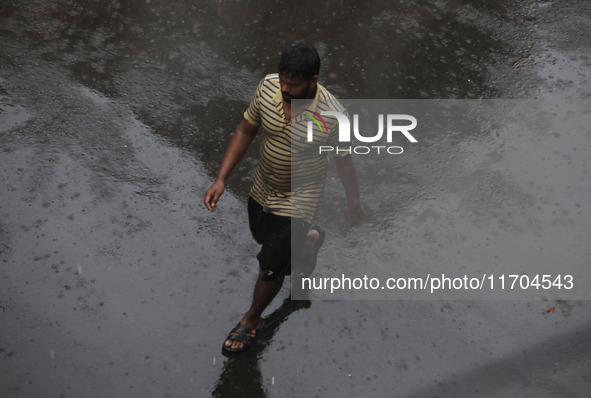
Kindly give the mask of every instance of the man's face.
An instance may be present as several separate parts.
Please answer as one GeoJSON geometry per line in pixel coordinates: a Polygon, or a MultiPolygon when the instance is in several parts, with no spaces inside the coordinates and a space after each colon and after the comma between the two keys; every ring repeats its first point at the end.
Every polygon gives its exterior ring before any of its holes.
{"type": "Polygon", "coordinates": [[[317,81],[317,75],[308,80],[301,76],[290,76],[289,74],[279,73],[279,79],[283,100],[290,104],[292,99],[309,99],[315,92],[317,81]]]}

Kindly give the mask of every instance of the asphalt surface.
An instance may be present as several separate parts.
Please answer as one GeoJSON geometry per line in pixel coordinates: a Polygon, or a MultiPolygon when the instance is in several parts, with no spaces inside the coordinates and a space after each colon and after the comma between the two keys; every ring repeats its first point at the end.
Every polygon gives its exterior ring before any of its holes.
{"type": "MultiPolygon", "coordinates": [[[[458,2],[379,2],[368,6],[354,3],[298,4],[187,3],[138,2],[3,1],[0,12],[0,397],[356,397],[588,397],[591,390],[591,305],[584,299],[488,300],[347,300],[291,301],[287,283],[266,314],[266,330],[251,351],[229,359],[221,354],[222,340],[248,306],[256,273],[256,244],[250,239],[244,204],[257,154],[250,153],[233,177],[217,213],[211,215],[202,205],[203,193],[212,180],[227,141],[259,78],[274,70],[278,52],[303,36],[318,47],[323,57],[323,82],[336,94],[345,98],[494,98],[576,101],[583,109],[591,99],[590,10],[587,1],[458,2]]],[[[564,138],[568,144],[554,160],[551,149],[538,165],[527,161],[529,144],[549,144],[547,135],[506,142],[527,167],[557,170],[550,179],[556,190],[534,195],[528,180],[508,179],[499,166],[514,158],[505,153],[494,163],[495,150],[481,152],[490,141],[478,136],[457,151],[457,137],[442,137],[432,164],[400,175],[393,190],[377,190],[365,198],[371,216],[357,231],[334,224],[333,239],[344,239],[362,231],[378,231],[377,239],[412,225],[412,239],[399,237],[393,246],[433,247],[445,229],[434,224],[449,209],[418,188],[437,179],[432,172],[454,155],[461,159],[455,189],[467,196],[469,232],[480,231],[502,213],[507,224],[495,223],[492,231],[507,232],[514,241],[541,232],[573,243],[568,254],[582,269],[589,266],[587,243],[591,237],[587,134],[564,138]],[[378,223],[374,217],[385,193],[398,199],[389,223],[378,223]],[[476,186],[471,176],[490,176],[476,186]]],[[[426,261],[441,257],[420,251],[405,261],[426,261]]],[[[562,254],[561,247],[549,247],[539,258],[562,254]]]]}

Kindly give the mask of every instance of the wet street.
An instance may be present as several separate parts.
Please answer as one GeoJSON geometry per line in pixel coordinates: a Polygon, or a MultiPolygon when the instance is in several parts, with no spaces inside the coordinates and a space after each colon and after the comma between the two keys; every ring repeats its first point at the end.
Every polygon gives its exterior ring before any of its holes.
{"type": "Polygon", "coordinates": [[[478,0],[280,2],[128,0],[0,0],[0,397],[372,397],[439,398],[473,397],[586,398],[591,390],[590,216],[591,4],[586,0],[478,0]],[[363,200],[369,214],[362,225],[349,229],[341,219],[342,191],[333,174],[329,175],[324,221],[329,236],[319,259],[319,273],[346,268],[333,249],[355,241],[349,260],[372,263],[387,257],[388,272],[427,269],[427,264],[499,271],[518,263],[527,269],[551,265],[554,273],[581,271],[575,292],[541,293],[528,300],[508,295],[423,299],[291,300],[288,282],[265,314],[266,326],[254,348],[239,356],[227,357],[220,352],[223,339],[248,307],[257,273],[257,247],[249,232],[245,205],[257,157],[254,146],[233,174],[216,213],[206,211],[202,196],[213,180],[225,148],[260,78],[275,71],[280,53],[293,42],[314,44],[323,60],[319,81],[340,99],[394,99],[507,100],[521,111],[533,107],[528,119],[512,119],[513,135],[481,121],[473,132],[440,130],[391,164],[359,160],[363,200]],[[537,118],[539,104],[557,106],[537,118]],[[382,255],[367,256],[367,247],[379,247],[382,255]],[[566,130],[558,121],[575,120],[566,130]]]}

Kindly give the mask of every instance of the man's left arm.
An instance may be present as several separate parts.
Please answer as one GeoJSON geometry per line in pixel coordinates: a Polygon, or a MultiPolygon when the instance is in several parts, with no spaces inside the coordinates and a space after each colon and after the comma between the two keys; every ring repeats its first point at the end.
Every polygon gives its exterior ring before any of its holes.
{"type": "Polygon", "coordinates": [[[344,211],[345,217],[351,225],[355,225],[359,223],[365,215],[365,210],[361,202],[359,188],[359,184],[355,167],[353,161],[352,156],[348,155],[344,156],[335,156],[334,158],[339,177],[343,185],[345,191],[347,203],[344,211]]]}

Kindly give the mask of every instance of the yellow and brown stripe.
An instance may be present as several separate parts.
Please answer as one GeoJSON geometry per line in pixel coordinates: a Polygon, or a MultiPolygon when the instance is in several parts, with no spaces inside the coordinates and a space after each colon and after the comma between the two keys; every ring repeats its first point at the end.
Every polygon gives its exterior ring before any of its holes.
{"type": "MultiPolygon", "coordinates": [[[[278,215],[304,219],[310,223],[315,218],[323,194],[328,161],[327,157],[319,155],[318,149],[320,145],[338,146],[338,125],[336,119],[329,117],[325,118],[329,133],[322,131],[313,122],[314,134],[312,142],[307,142],[307,127],[309,119],[303,114],[298,115],[289,122],[285,118],[278,74],[272,74],[266,76],[259,84],[249,107],[243,115],[252,125],[262,125],[264,136],[261,143],[259,162],[250,195],[255,200],[262,205],[264,210],[278,215]]],[[[330,110],[347,113],[341,104],[323,87],[318,85],[315,98],[308,109],[317,113],[330,110]]],[[[341,148],[347,147],[348,143],[341,143],[341,148]]],[[[340,155],[347,155],[347,151],[342,151],[340,155]]]]}

